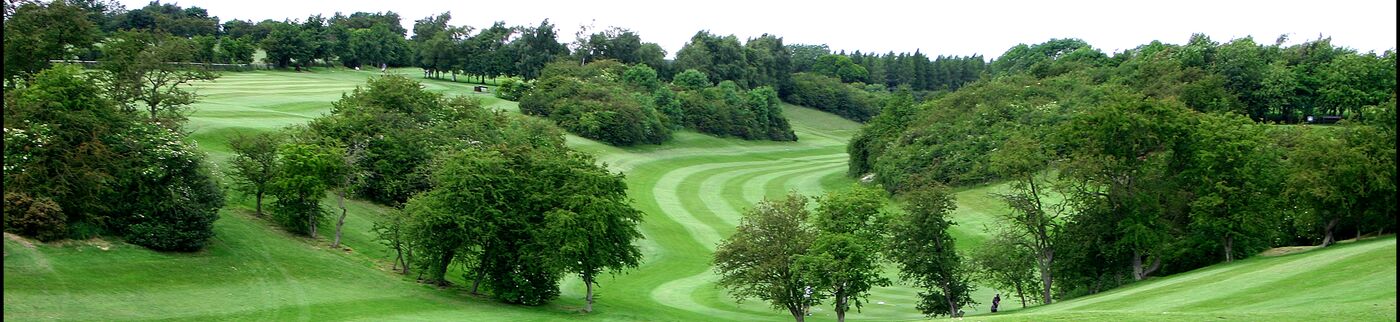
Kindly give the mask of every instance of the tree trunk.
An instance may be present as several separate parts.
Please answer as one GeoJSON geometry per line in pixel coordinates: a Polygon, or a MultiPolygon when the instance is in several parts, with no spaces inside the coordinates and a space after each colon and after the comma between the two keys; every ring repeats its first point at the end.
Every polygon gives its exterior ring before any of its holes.
{"type": "Polygon", "coordinates": [[[845,296],[841,296],[836,299],[835,311],[837,318],[837,322],[844,322],[847,309],[847,304],[848,298],[845,296]]]}
{"type": "Polygon", "coordinates": [[[341,189],[338,194],[338,200],[339,206],[342,211],[337,223],[336,228],[334,240],[332,246],[333,248],[340,247],[340,243],[342,235],[343,227],[344,222],[348,212],[346,206],[345,207],[344,189],[341,189]]]}
{"type": "MultiPolygon", "coordinates": [[[[309,236],[314,240],[317,236],[317,225],[316,218],[317,214],[314,213],[308,216],[309,230],[309,236]]],[[[321,209],[314,210],[318,212],[321,209]]]]}
{"type": "MultiPolygon", "coordinates": [[[[402,253],[403,255],[403,262],[402,273],[406,275],[406,274],[410,273],[411,268],[410,264],[412,256],[412,249],[403,249],[402,253]]],[[[422,272],[420,270],[420,278],[422,272]]]]}
{"type": "Polygon", "coordinates": [[[1022,305],[1022,309],[1027,307],[1027,303],[1026,298],[1023,291],[1022,283],[1018,282],[1016,284],[1016,288],[1017,294],[1020,299],[1022,305]]]}
{"type": "Polygon", "coordinates": [[[1333,235],[1333,229],[1337,223],[1339,219],[1331,219],[1325,227],[1325,235],[1321,247],[1326,247],[1330,245],[1334,242],[1333,235]]]}
{"type": "Polygon", "coordinates": [[[594,301],[593,290],[593,284],[591,276],[585,275],[583,279],[586,285],[586,305],[584,311],[586,314],[592,311],[594,301]]]}
{"type": "Polygon", "coordinates": [[[955,297],[947,283],[945,282],[943,286],[944,295],[950,307],[950,316],[959,317],[958,312],[958,307],[956,302],[955,297]]]}
{"type": "Polygon", "coordinates": [[[1143,266],[1142,260],[1145,256],[1139,251],[1135,250],[1132,262],[1134,276],[1135,280],[1140,280],[1144,279],[1153,272],[1160,267],[1160,257],[1147,255],[1153,258],[1151,264],[1146,267],[1143,266]]]}
{"type": "Polygon", "coordinates": [[[1233,238],[1228,233],[1224,239],[1223,245],[1225,256],[1225,260],[1227,263],[1233,261],[1232,246],[1233,238]]]}
{"type": "Polygon", "coordinates": [[[1043,304],[1051,304],[1053,301],[1051,295],[1053,276],[1053,272],[1047,260],[1044,264],[1040,265],[1040,269],[1042,284],[1042,300],[1043,304]]]}
{"type": "Polygon", "coordinates": [[[485,273],[485,269],[484,265],[479,264],[477,270],[473,283],[471,290],[471,294],[475,295],[479,294],[478,290],[481,283],[483,279],[485,273]]]}
{"type": "Polygon", "coordinates": [[[805,322],[805,316],[803,311],[801,308],[794,306],[789,306],[788,309],[790,313],[794,318],[796,322],[805,322]]]}
{"type": "Polygon", "coordinates": [[[447,283],[445,279],[445,275],[448,267],[455,256],[455,250],[448,250],[442,254],[442,255],[437,266],[433,267],[433,271],[430,277],[433,279],[432,282],[437,285],[441,286],[445,286],[447,283]]]}
{"type": "Polygon", "coordinates": [[[257,217],[262,218],[263,214],[262,208],[264,192],[260,190],[256,192],[256,211],[255,213],[257,217]]]}

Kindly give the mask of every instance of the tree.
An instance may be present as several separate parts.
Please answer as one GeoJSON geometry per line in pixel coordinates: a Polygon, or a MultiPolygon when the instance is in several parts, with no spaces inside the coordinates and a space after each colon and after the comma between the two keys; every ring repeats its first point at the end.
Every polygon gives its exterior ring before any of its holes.
{"type": "Polygon", "coordinates": [[[279,148],[279,161],[276,178],[270,182],[269,192],[277,198],[272,209],[283,226],[291,232],[316,238],[318,225],[327,210],[321,207],[320,200],[325,197],[326,192],[339,184],[344,170],[343,164],[344,152],[340,149],[305,143],[290,143],[279,148]]]}
{"type": "Polygon", "coordinates": [[[253,194],[256,199],[255,204],[256,208],[255,214],[259,217],[263,216],[263,200],[273,179],[279,176],[276,172],[278,163],[278,148],[282,143],[282,139],[277,133],[260,133],[249,135],[238,133],[229,138],[229,145],[234,155],[230,162],[231,173],[235,181],[235,188],[246,194],[253,194]]]}
{"type": "Polygon", "coordinates": [[[519,52],[521,57],[517,60],[519,65],[517,74],[528,80],[537,78],[546,64],[566,55],[568,51],[567,47],[557,41],[557,32],[554,26],[546,18],[537,26],[523,30],[521,37],[514,42],[521,45],[519,52]]]}
{"type": "Polygon", "coordinates": [[[84,235],[109,234],[119,236],[130,243],[161,251],[193,251],[202,248],[214,234],[213,225],[223,204],[223,193],[203,162],[204,156],[178,131],[133,119],[132,115],[119,111],[113,102],[107,99],[96,82],[75,66],[59,66],[39,73],[31,84],[6,94],[5,112],[4,184],[7,195],[5,230],[23,233],[43,239],[69,237],[66,227],[79,227],[84,235]]]}
{"type": "Polygon", "coordinates": [[[714,253],[714,268],[719,277],[718,285],[727,289],[739,299],[756,298],[767,302],[776,309],[786,309],[797,322],[803,321],[808,308],[821,302],[819,296],[811,291],[816,284],[794,269],[795,261],[810,250],[816,230],[806,223],[809,213],[806,208],[807,198],[791,191],[785,198],[778,200],[764,200],[745,212],[735,233],[721,242],[714,253]]]}
{"type": "Polygon", "coordinates": [[[748,73],[750,86],[754,87],[765,86],[771,86],[780,90],[790,87],[791,63],[792,53],[788,52],[788,47],[784,46],[782,38],[772,35],[765,34],[757,38],[748,39],[745,44],[745,58],[749,65],[750,70],[748,73]]]}
{"type": "Polygon", "coordinates": [[[685,71],[678,74],[674,77],[673,84],[674,84],[684,89],[695,90],[702,89],[713,85],[705,74],[695,69],[686,69],[685,71]]]}
{"type": "Polygon", "coordinates": [[[827,55],[819,58],[811,67],[814,73],[832,77],[837,77],[843,82],[849,83],[854,82],[865,82],[868,75],[868,71],[864,67],[854,63],[850,57],[842,55],[827,55]]]}
{"type": "Polygon", "coordinates": [[[1090,215],[1095,213],[1109,216],[1094,221],[1108,221],[1117,227],[1114,231],[1117,246],[1129,252],[1134,280],[1141,280],[1160,268],[1173,223],[1170,219],[1184,201],[1178,186],[1181,182],[1168,179],[1181,171],[1181,158],[1174,157],[1182,150],[1181,145],[1188,136],[1183,107],[1177,102],[1148,99],[1115,87],[1107,87],[1098,99],[1098,104],[1078,113],[1061,128],[1059,141],[1069,153],[1060,178],[1071,181],[1066,201],[1084,208],[1074,210],[1079,214],[1090,215]]]}
{"type": "Polygon", "coordinates": [[[356,173],[352,171],[356,168],[356,164],[361,157],[365,146],[365,142],[354,142],[349,145],[343,158],[340,181],[335,185],[338,205],[341,211],[341,213],[336,223],[335,237],[331,245],[332,249],[340,246],[343,228],[348,212],[345,202],[347,192],[352,186],[352,178],[356,177],[356,173]]]}
{"type": "MultiPolygon", "coordinates": [[[[1053,265],[1055,257],[1055,239],[1062,221],[1063,203],[1049,204],[1045,202],[1050,193],[1050,187],[1040,173],[1048,167],[1052,152],[1041,144],[1042,140],[1020,135],[1008,139],[991,156],[992,169],[1002,177],[1011,179],[1010,193],[997,195],[1007,204],[1010,211],[999,217],[1010,225],[1004,225],[1002,241],[1012,247],[1022,248],[1024,252],[1033,256],[1041,281],[1041,298],[1044,304],[1052,304],[1053,265]]],[[[1018,271],[1003,269],[996,280],[1008,280],[1021,281],[1018,271]]],[[[1008,268],[1001,263],[984,260],[984,264],[999,268],[1008,268]]],[[[1020,252],[1002,251],[1000,255],[1020,255],[1020,252]]],[[[1020,285],[1016,283],[1017,293],[1021,293],[1020,285]]]]}
{"type": "Polygon", "coordinates": [[[1036,294],[1034,290],[1028,289],[1038,282],[1037,265],[1037,260],[1031,251],[1022,245],[1024,241],[1013,235],[996,232],[990,232],[993,237],[968,254],[967,258],[971,273],[980,284],[988,286],[998,290],[1013,290],[1021,302],[1022,309],[1026,307],[1028,300],[1033,301],[1044,294],[1036,294]]]}
{"type": "Polygon", "coordinates": [[[1322,228],[1323,236],[1320,246],[1327,247],[1335,242],[1335,232],[1340,224],[1356,223],[1364,212],[1360,211],[1362,198],[1368,195],[1366,191],[1369,187],[1367,157],[1360,147],[1349,142],[1341,135],[1320,129],[1309,129],[1287,156],[1288,170],[1285,193],[1299,204],[1303,211],[1298,224],[1310,229],[1322,228]]]}
{"type": "MultiPolygon", "coordinates": [[[[269,27],[270,31],[260,44],[266,55],[265,60],[276,65],[278,68],[284,68],[290,66],[294,60],[308,55],[306,53],[309,49],[309,45],[298,28],[290,23],[284,22],[272,22],[269,27]]],[[[303,64],[306,62],[299,62],[298,64],[303,64]]],[[[298,65],[298,70],[300,70],[300,65],[298,65]]]]}
{"type": "MultiPolygon", "coordinates": [[[[25,194],[37,205],[47,204],[44,200],[49,199],[61,209],[60,213],[33,210],[35,215],[46,215],[38,222],[62,222],[66,223],[99,222],[112,206],[109,196],[121,187],[114,182],[120,165],[113,161],[122,158],[115,140],[132,122],[128,115],[119,111],[112,102],[101,95],[102,90],[76,66],[62,65],[39,72],[28,86],[5,92],[4,121],[4,188],[7,193],[16,192],[25,194]]],[[[46,225],[29,228],[23,233],[46,240],[68,236],[67,225],[46,225]]],[[[6,232],[14,230],[7,212],[6,232]]]]}
{"type": "Polygon", "coordinates": [[[3,35],[4,41],[4,79],[8,87],[15,86],[11,82],[31,78],[40,71],[49,67],[51,59],[71,59],[73,55],[91,48],[94,43],[99,40],[97,27],[87,19],[87,14],[79,7],[73,5],[68,1],[58,0],[43,4],[30,2],[24,3],[5,3],[7,14],[4,21],[3,35]]]}
{"type": "Polygon", "coordinates": [[[194,62],[207,63],[214,63],[216,58],[216,51],[218,43],[217,39],[212,36],[196,36],[191,39],[194,46],[194,54],[191,60],[194,62]]]}
{"type": "Polygon", "coordinates": [[[130,111],[136,111],[136,102],[141,102],[151,121],[158,122],[163,119],[183,120],[183,108],[195,102],[199,97],[185,86],[196,81],[214,80],[218,75],[207,70],[195,68],[180,62],[190,62],[194,58],[195,48],[190,40],[164,35],[133,32],[122,32],[103,46],[104,58],[101,67],[109,77],[109,92],[130,111]]]}
{"type": "MultiPolygon", "coordinates": [[[[794,44],[786,46],[791,54],[791,72],[796,73],[813,71],[813,65],[816,64],[818,59],[824,56],[831,54],[829,47],[824,44],[815,45],[807,44],[794,44]]],[[[893,58],[893,54],[885,56],[893,58]]]]}
{"type": "Polygon", "coordinates": [[[592,158],[584,154],[571,153],[562,161],[576,171],[567,179],[568,184],[561,186],[562,202],[557,208],[545,214],[544,243],[557,247],[556,263],[562,271],[578,274],[587,288],[585,312],[591,312],[594,301],[593,287],[597,282],[598,275],[605,271],[615,271],[638,266],[642,255],[633,241],[642,237],[636,226],[642,220],[642,213],[630,205],[626,193],[626,184],[621,174],[610,173],[606,168],[593,165],[592,158]]]}
{"type": "Polygon", "coordinates": [[[217,61],[221,63],[242,64],[247,64],[252,63],[256,49],[248,39],[244,38],[234,38],[225,36],[219,40],[219,50],[217,54],[217,61]]]}
{"type": "Polygon", "coordinates": [[[844,321],[846,313],[854,306],[859,311],[871,288],[878,286],[888,286],[891,282],[881,275],[880,255],[883,244],[879,223],[885,218],[882,209],[884,202],[883,190],[855,185],[849,189],[830,193],[819,199],[813,223],[818,232],[810,249],[798,258],[795,264],[805,278],[813,283],[814,292],[823,292],[832,299],[838,321],[844,321]]]}
{"type": "Polygon", "coordinates": [[[963,263],[954,246],[955,241],[947,230],[955,223],[947,217],[956,206],[951,195],[946,188],[936,184],[926,184],[905,193],[904,213],[890,221],[888,255],[900,269],[901,278],[921,289],[919,293],[921,298],[916,307],[923,313],[930,316],[945,315],[958,315],[961,307],[974,303],[970,297],[971,285],[969,278],[964,272],[963,263]]]}
{"type": "Polygon", "coordinates": [[[663,80],[670,79],[674,72],[670,69],[665,57],[667,53],[660,45],[653,43],[643,43],[637,50],[636,55],[639,63],[646,65],[657,71],[659,78],[663,80]]]}
{"type": "Polygon", "coordinates": [[[1189,165],[1181,174],[1193,191],[1194,199],[1190,206],[1190,225],[1193,231],[1218,238],[1225,262],[1233,261],[1238,253],[1245,256],[1262,247],[1256,246],[1248,251],[1240,251],[1239,244],[1268,245],[1269,223],[1276,220],[1277,199],[1270,197],[1278,195],[1281,185],[1281,157],[1269,146],[1263,126],[1255,125],[1242,115],[1204,114],[1197,118],[1192,130],[1188,149],[1189,165]]]}
{"type": "Polygon", "coordinates": [[[707,31],[699,31],[676,55],[675,65],[677,70],[695,69],[706,74],[708,78],[714,81],[732,80],[741,87],[748,88],[754,84],[749,84],[747,75],[749,67],[744,55],[744,49],[735,36],[731,35],[723,37],[711,34],[707,31]]]}

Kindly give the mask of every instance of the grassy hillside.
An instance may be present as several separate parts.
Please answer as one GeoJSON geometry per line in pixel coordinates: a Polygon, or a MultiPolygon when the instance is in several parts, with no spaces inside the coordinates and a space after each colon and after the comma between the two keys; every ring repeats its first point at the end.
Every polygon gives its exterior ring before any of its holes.
{"type": "Polygon", "coordinates": [[[981,321],[1114,321],[1137,320],[1145,321],[1216,320],[1269,321],[1396,321],[1396,238],[1392,237],[1339,244],[1333,247],[1274,257],[1262,256],[1155,279],[1098,294],[1000,316],[983,316],[970,320],[981,321]]]}
{"type": "MultiPolygon", "coordinates": [[[[323,223],[321,240],[294,237],[251,215],[252,200],[234,197],[215,225],[216,237],[205,251],[192,254],[167,254],[99,240],[34,245],[17,239],[5,239],[4,280],[4,317],[22,320],[128,320],[139,319],[212,320],[565,320],[791,320],[786,314],[753,301],[737,304],[713,283],[709,254],[720,239],[731,234],[743,209],[756,201],[794,189],[810,195],[853,184],[846,176],[845,142],[860,125],[832,115],[802,107],[784,106],[799,142],[770,142],[721,139],[688,131],[679,132],[666,145],[619,148],[573,136],[567,138],[571,147],[594,154],[613,169],[625,172],[634,204],[648,215],[642,227],[645,262],[637,269],[601,279],[595,313],[584,315],[575,312],[582,304],[582,284],[574,279],[565,280],[561,298],[541,308],[504,305],[454,289],[436,289],[388,271],[388,250],[374,242],[368,228],[386,208],[354,201],[346,224],[345,243],[350,250],[328,250],[326,236],[333,233],[333,224],[323,223]]],[[[266,131],[304,122],[328,111],[333,101],[379,71],[335,71],[305,72],[263,71],[227,74],[216,81],[198,85],[203,99],[188,123],[198,144],[220,164],[229,157],[226,136],[239,131],[266,131]]],[[[964,249],[984,240],[982,229],[1004,207],[988,194],[1005,187],[994,185],[959,189],[954,234],[964,249]]],[[[913,306],[915,290],[898,286],[874,290],[865,309],[848,317],[863,320],[922,320],[913,306]]],[[[472,93],[468,84],[426,80],[428,90],[479,96],[491,108],[516,111],[516,103],[472,93]]],[[[1007,316],[1014,319],[1077,318],[1056,305],[1007,316]]],[[[1379,265],[1390,272],[1387,289],[1394,289],[1394,255],[1379,265]]],[[[833,320],[828,306],[814,310],[814,321],[833,320]]],[[[995,291],[982,289],[973,298],[987,303],[995,291]]],[[[1117,317],[1135,317],[1138,311],[1130,305],[1117,317]]],[[[1390,318],[1394,320],[1394,292],[1388,293],[1390,318]]],[[[461,273],[453,272],[448,277],[462,284],[461,273]]],[[[397,71],[416,78],[418,69],[397,71]]],[[[967,310],[974,315],[986,309],[983,305],[967,310]]],[[[1112,311],[1095,304],[1084,309],[1112,311]]]]}

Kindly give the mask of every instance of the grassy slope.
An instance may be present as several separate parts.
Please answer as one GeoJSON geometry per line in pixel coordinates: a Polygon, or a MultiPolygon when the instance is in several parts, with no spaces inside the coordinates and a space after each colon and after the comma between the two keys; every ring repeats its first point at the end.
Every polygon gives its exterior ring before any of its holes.
{"type": "Polygon", "coordinates": [[[1392,237],[1340,244],[1335,247],[1276,257],[1257,257],[1226,264],[1216,265],[1181,274],[1151,280],[1102,293],[993,318],[983,316],[971,320],[1008,321],[1113,321],[1132,320],[1165,321],[1193,320],[1298,321],[1394,321],[1396,317],[1396,238],[1392,237]]]}
{"type": "MultiPolygon", "coordinates": [[[[708,269],[709,254],[717,241],[731,233],[742,209],[753,202],[794,189],[810,195],[853,183],[845,175],[844,143],[859,125],[806,107],[784,106],[801,141],[793,143],[741,141],[681,131],[668,145],[618,148],[570,135],[568,142],[577,149],[593,153],[612,168],[627,173],[631,197],[648,216],[643,226],[645,263],[637,269],[601,281],[596,312],[585,317],[572,312],[581,305],[582,284],[572,279],[564,281],[562,298],[542,308],[511,306],[469,296],[457,289],[437,290],[387,272],[387,249],[372,242],[369,225],[384,208],[364,203],[353,202],[344,237],[353,252],[327,250],[325,236],[319,241],[290,237],[249,214],[251,200],[234,200],[216,224],[217,238],[208,250],[194,254],[161,254],[121,244],[104,251],[88,241],[29,248],[10,240],[5,241],[5,317],[25,319],[225,319],[229,320],[424,319],[553,320],[571,318],[610,320],[787,320],[785,314],[753,301],[737,304],[713,284],[714,277],[708,269]]],[[[263,131],[304,122],[329,110],[330,103],[377,71],[348,71],[301,73],[261,71],[229,74],[215,82],[199,86],[204,99],[189,124],[195,138],[217,163],[227,158],[226,136],[237,131],[263,131]]],[[[963,249],[981,242],[983,226],[1003,207],[987,194],[1005,187],[985,186],[959,190],[954,234],[963,249]]],[[[875,290],[863,312],[850,315],[854,319],[909,320],[921,318],[913,308],[914,290],[898,286],[875,290]]],[[[470,85],[430,80],[424,84],[431,90],[461,94],[470,93],[470,85]]],[[[479,94],[492,109],[517,110],[514,103],[479,94]]],[[[817,321],[832,319],[825,306],[814,313],[817,321]]],[[[1036,318],[1057,316],[1055,311],[1031,310],[1036,318]]],[[[993,290],[980,290],[974,298],[986,302],[993,290]]],[[[400,71],[415,78],[417,69],[400,71]]]]}

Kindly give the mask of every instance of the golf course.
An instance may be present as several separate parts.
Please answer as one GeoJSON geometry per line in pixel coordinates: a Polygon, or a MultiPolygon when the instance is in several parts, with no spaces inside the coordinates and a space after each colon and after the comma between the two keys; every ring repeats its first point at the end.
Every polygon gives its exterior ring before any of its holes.
{"type": "MultiPolygon", "coordinates": [[[[232,193],[214,225],[215,236],[203,250],[190,253],[155,252],[142,247],[100,239],[40,243],[7,233],[4,248],[4,317],[19,320],[229,320],[233,321],[416,320],[525,321],[560,320],[635,321],[784,321],[792,317],[758,300],[738,302],[716,284],[711,255],[721,240],[733,234],[743,211],[757,202],[795,191],[811,196],[852,186],[856,181],[847,175],[847,143],[862,124],[814,109],[784,104],[783,110],[799,140],[793,142],[745,141],[680,130],[666,144],[617,147],[569,134],[568,146],[593,155],[610,169],[624,174],[632,204],[644,213],[639,244],[643,257],[638,267],[599,277],[594,312],[583,314],[584,286],[576,277],[564,279],[560,298],[540,307],[510,305],[469,294],[464,273],[454,266],[446,276],[455,286],[442,288],[414,282],[414,274],[401,275],[391,271],[392,251],[376,240],[371,228],[390,208],[351,200],[341,249],[327,247],[335,223],[323,220],[318,239],[295,236],[253,215],[253,199],[232,193]]],[[[981,304],[965,309],[971,321],[1294,320],[1394,321],[1396,317],[1396,239],[1392,236],[1342,243],[1334,247],[1252,258],[1147,280],[1105,292],[1024,310],[1002,289],[1003,313],[987,314],[986,308],[996,290],[981,288],[971,294],[981,304]]],[[[232,134],[273,131],[329,113],[332,102],[381,72],[343,69],[319,69],[303,72],[281,71],[225,72],[218,79],[194,84],[199,97],[185,129],[219,171],[233,155],[227,143],[232,134]]],[[[989,193],[1006,189],[1004,183],[956,188],[952,233],[960,250],[975,247],[988,237],[984,227],[1007,208],[989,193]]],[[[862,310],[847,315],[853,320],[903,321],[927,319],[914,306],[918,291],[897,281],[894,286],[873,288],[862,310]]],[[[471,91],[473,84],[421,79],[419,69],[390,69],[420,81],[429,91],[478,97],[487,108],[515,113],[518,103],[471,91]]],[[[835,320],[828,305],[813,307],[809,320],[835,320]]],[[[885,274],[896,282],[896,270],[890,267],[885,274]]]]}

